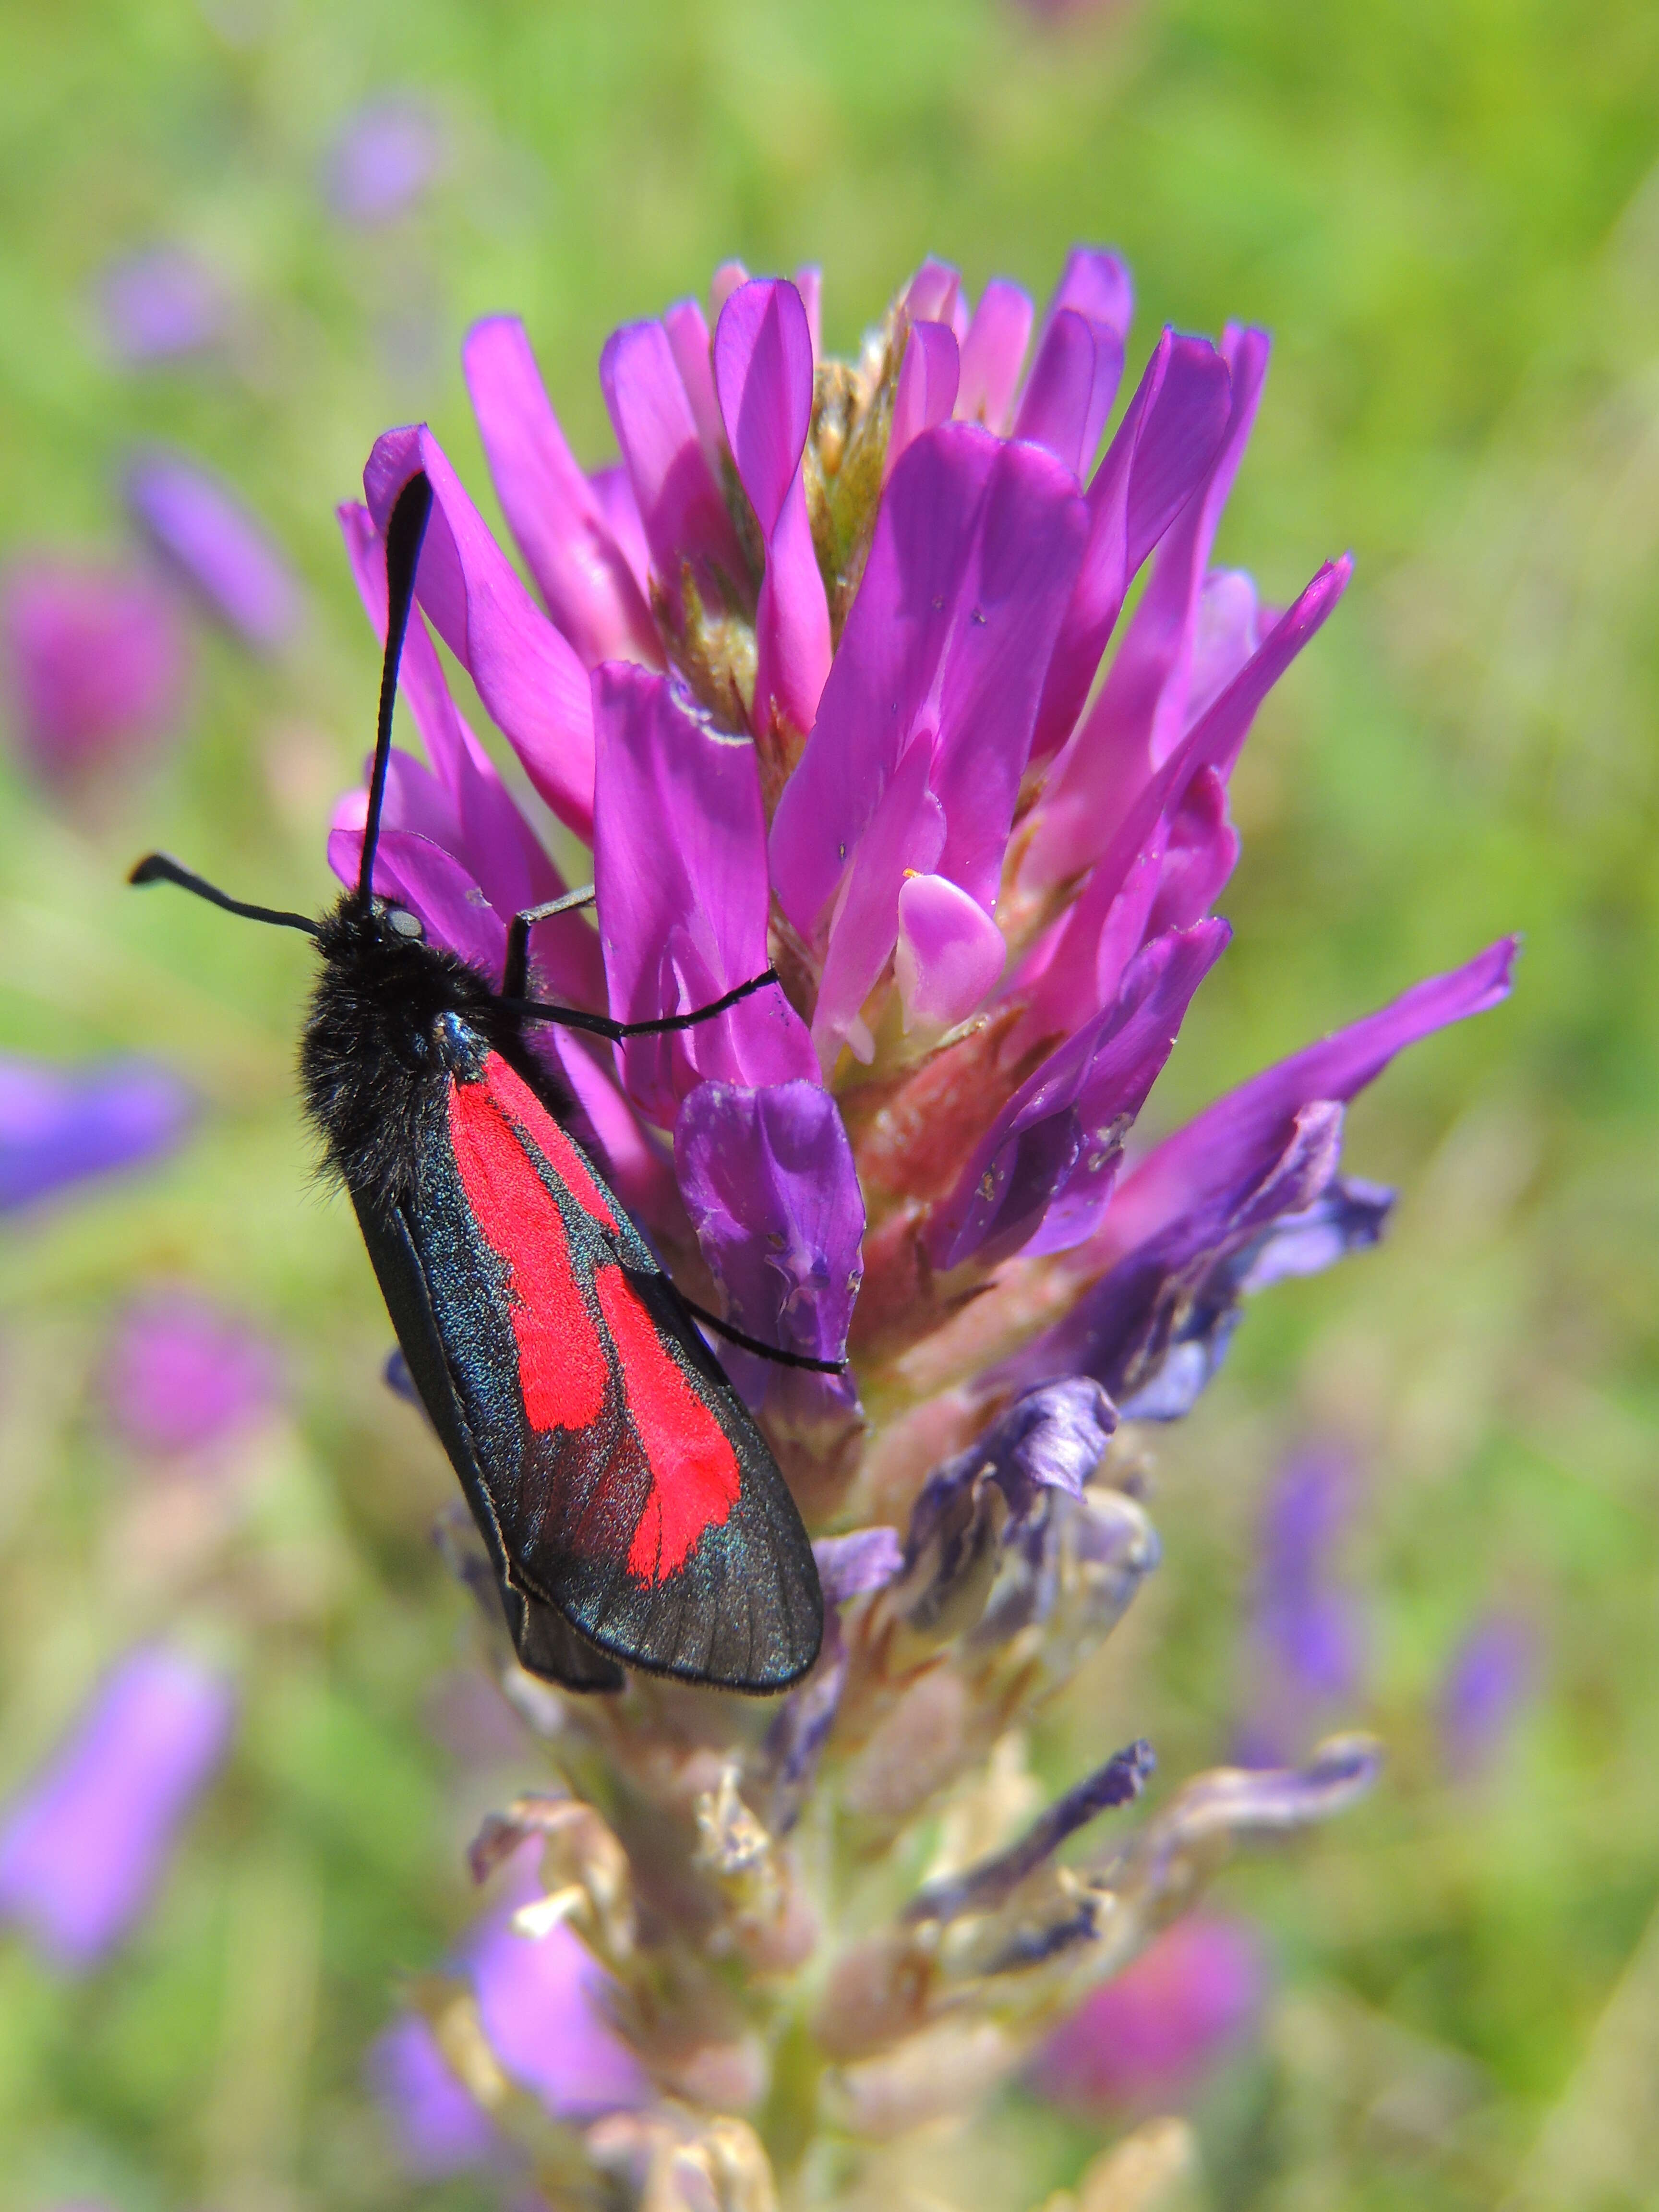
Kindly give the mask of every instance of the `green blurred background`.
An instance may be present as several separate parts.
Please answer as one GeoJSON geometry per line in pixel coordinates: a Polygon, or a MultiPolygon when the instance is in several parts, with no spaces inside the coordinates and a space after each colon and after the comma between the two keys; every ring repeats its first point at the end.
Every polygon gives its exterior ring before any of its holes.
{"type": "MultiPolygon", "coordinates": [[[[1235,789],[1246,855],[1224,903],[1238,930],[1154,1101],[1158,1121],[1513,927],[1528,939],[1510,1006],[1416,1050],[1353,1114],[1348,1165],[1403,1189],[1382,1252],[1256,1302],[1221,1382],[1158,1453],[1164,1568],[1037,1751],[1054,1776],[1144,1730],[1173,1775],[1226,1754],[1255,1516],[1285,1452],[1313,1437],[1349,1446],[1364,1481],[1346,1572],[1370,1615],[1370,1688],[1349,1717],[1382,1730],[1392,1765],[1376,1799],[1333,1830],[1226,1875],[1218,1896],[1270,1930],[1278,1990],[1261,2037],[1197,2105],[1213,2207],[1659,2206],[1659,1471],[1655,1466],[1659,954],[1659,11],[1644,0],[1389,0],[1323,12],[1261,0],[1146,0],[1048,21],[988,3],[420,0],[8,0],[0,9],[0,550],[119,548],[118,464],[136,440],[173,440],[222,470],[289,549],[311,593],[302,639],[274,664],[206,642],[188,736],[169,761],[68,811],[0,768],[0,1046],[67,1058],[138,1048],[177,1066],[209,1102],[198,1135],[165,1168],[5,1224],[0,1246],[0,1790],[29,1771],[115,1652],[176,1622],[241,1670],[243,1731],[150,1918],[109,1968],[69,1984],[0,1935],[0,2205],[99,2196],[120,2212],[493,2203],[483,2184],[411,2191],[361,2080],[365,2045],[467,1916],[460,1844],[514,1777],[442,1747],[464,1617],[426,1535],[450,1478],[377,1379],[389,1334],[346,1209],[314,1186],[289,1073],[307,951],[178,899],[124,893],[123,866],[161,842],[253,898],[320,902],[325,812],[364,750],[376,672],[331,519],[382,426],[428,415],[492,514],[456,359],[467,321],[498,307],[523,313],[573,444],[592,463],[609,450],[594,365],[606,331],[705,283],[715,262],[823,263],[825,340],[846,349],[924,252],[1046,289],[1074,239],[1119,246],[1138,280],[1135,368],[1160,325],[1270,324],[1275,368],[1219,550],[1281,602],[1345,544],[1359,563],[1343,610],[1265,711],[1235,789]],[[100,1424],[93,1379],[112,1313],[148,1279],[194,1283],[281,1339],[294,1387],[242,1522],[209,1554],[170,1552],[100,1424]],[[92,290],[112,256],[161,240],[194,248],[238,301],[235,342],[198,364],[122,372],[100,345],[92,290]],[[1431,1740],[1435,1687],[1460,1633],[1495,1604],[1538,1622],[1540,1687],[1498,1765],[1474,1785],[1444,1781],[1431,1740]],[[379,230],[343,228],[319,190],[325,148],[360,101],[416,93],[441,118],[447,165],[417,209],[379,230]]],[[[1011,2095],[940,2174],[1015,2212],[1072,2178],[1103,2135],[1011,2095]]]]}

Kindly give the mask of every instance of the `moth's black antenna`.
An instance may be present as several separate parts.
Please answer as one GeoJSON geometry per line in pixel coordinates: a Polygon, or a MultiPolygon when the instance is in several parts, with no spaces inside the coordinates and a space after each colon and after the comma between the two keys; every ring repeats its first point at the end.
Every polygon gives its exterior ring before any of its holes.
{"type": "Polygon", "coordinates": [[[313,937],[318,934],[317,926],[312,918],[289,911],[274,909],[236,900],[185,868],[167,854],[151,853],[138,862],[130,872],[129,884],[140,886],[161,881],[173,884],[237,916],[267,924],[296,929],[313,937]]]}
{"type": "Polygon", "coordinates": [[[366,908],[371,902],[373,866],[380,833],[388,766],[399,663],[413,599],[417,563],[432,502],[432,488],[422,471],[412,476],[399,492],[386,526],[387,619],[375,747],[360,872],[356,896],[358,905],[366,908]]]}

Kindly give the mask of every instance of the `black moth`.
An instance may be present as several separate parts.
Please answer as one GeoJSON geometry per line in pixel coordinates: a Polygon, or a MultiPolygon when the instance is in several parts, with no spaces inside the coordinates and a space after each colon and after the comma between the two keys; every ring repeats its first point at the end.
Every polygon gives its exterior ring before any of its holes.
{"type": "MultiPolygon", "coordinates": [[[[432,491],[419,473],[400,492],[386,530],[388,622],[374,759],[359,882],[321,921],[231,899],[161,854],[139,862],[133,883],[171,882],[243,917],[306,931],[323,961],[303,1033],[300,1066],[307,1111],[351,1199],[404,1357],[489,1551],[514,1648],[524,1668],[577,1690],[620,1688],[623,1666],[753,1693],[781,1691],[812,1665],[822,1636],[823,1600],[800,1516],[770,1451],[682,1299],[561,1119],[568,1109],[526,1039],[529,1022],[556,1021],[615,1039],[704,1021],[777,978],[769,969],[697,1011],[629,1025],[526,998],[529,927],[588,892],[514,918],[502,989],[447,951],[426,943],[417,917],[374,896],[371,885],[388,764],[398,668],[432,491]]],[[[836,1372],[835,1364],[778,1351],[702,1315],[720,1332],[785,1363],[836,1372]]]]}

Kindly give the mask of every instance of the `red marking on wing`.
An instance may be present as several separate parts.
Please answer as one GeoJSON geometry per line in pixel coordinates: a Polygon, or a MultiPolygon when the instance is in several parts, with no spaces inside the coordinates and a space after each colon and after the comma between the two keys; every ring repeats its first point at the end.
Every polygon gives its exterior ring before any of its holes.
{"type": "Polygon", "coordinates": [[[610,1199],[578,1148],[517,1073],[498,1054],[489,1053],[485,1060],[481,1085],[500,1109],[530,1136],[579,1204],[591,1216],[615,1231],[617,1226],[610,1199]]]}
{"type": "MultiPolygon", "coordinates": [[[[609,1362],[576,1276],[562,1218],[509,1115],[486,1082],[451,1084],[448,1124],[456,1164],[466,1199],[488,1245],[507,1267],[510,1289],[509,1314],[520,1361],[520,1381],[526,1419],[533,1430],[584,1429],[599,1419],[610,1381],[609,1362]]],[[[501,1069],[529,1099],[531,1095],[494,1055],[489,1065],[501,1069]]]]}
{"type": "Polygon", "coordinates": [[[629,1413],[643,1445],[653,1481],[628,1555],[628,1571],[638,1578],[659,1584],[680,1570],[706,1528],[722,1524],[740,1494],[741,1475],[733,1446],[662,1342],[658,1325],[618,1268],[606,1267],[595,1275],[599,1304],[620,1357],[629,1413]]]}

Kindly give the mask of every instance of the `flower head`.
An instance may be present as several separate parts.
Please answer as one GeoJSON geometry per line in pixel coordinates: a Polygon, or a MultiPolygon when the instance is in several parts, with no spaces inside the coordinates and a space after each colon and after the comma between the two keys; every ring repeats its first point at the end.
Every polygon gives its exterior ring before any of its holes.
{"type": "Polygon", "coordinates": [[[143,1910],[163,1871],[178,1829],[228,1748],[235,1704],[228,1683],[179,1652],[149,1646],[131,1653],[106,1679],[58,1753],[0,1815],[0,1912],[27,1927],[57,1962],[76,1970],[90,1966],[122,1936],[143,1910]]]}
{"type": "Polygon", "coordinates": [[[163,1070],[142,1062],[112,1062],[74,1071],[27,1059],[0,1055],[0,1212],[27,1206],[85,1179],[159,1158],[179,1144],[192,1118],[192,1101],[183,1085],[163,1070]]]}
{"type": "Polygon", "coordinates": [[[192,460],[167,450],[157,449],[137,455],[125,472],[125,501],[134,520],[155,549],[210,613],[246,645],[259,652],[274,652],[288,641],[301,618],[301,594],[296,574],[266,530],[216,476],[192,460]]]}
{"type": "Polygon", "coordinates": [[[1474,1779],[1493,1766],[1500,1758],[1517,1722],[1536,1691],[1540,1666],[1540,1638],[1534,1623],[1514,1611],[1493,1610],[1470,1624],[1452,1654],[1440,1686],[1437,1715],[1443,1764],[1455,1778],[1474,1779]]]}
{"type": "Polygon", "coordinates": [[[118,361],[137,367],[204,349],[223,336],[228,322],[228,302],[223,289],[210,270],[191,253],[176,246],[158,246],[124,256],[105,267],[98,283],[98,304],[109,347],[118,361]]]}
{"type": "Polygon", "coordinates": [[[372,101],[356,109],[342,125],[329,149],[322,178],[328,203],[343,222],[372,228],[396,219],[420,199],[442,165],[444,147],[437,120],[426,106],[410,98],[392,96],[372,101]]]}
{"type": "MultiPolygon", "coordinates": [[[[556,1748],[572,1796],[522,1802],[479,1839],[485,1859],[539,1836],[543,1899],[528,1919],[568,1927],[613,1978],[609,2007],[649,2093],[587,2128],[584,2155],[625,2203],[767,2203],[766,2149],[742,2112],[783,2111],[871,2144],[962,2106],[1010,2073],[1188,1902],[1233,1836],[1325,1818],[1370,1786],[1377,1759],[1364,1739],[1331,1738],[1298,1765],[1201,1775],[1140,1814],[1153,1758],[1130,1744],[1034,1814],[1023,1724],[1112,1629],[1160,1554],[1116,1431],[1191,1410],[1252,1294],[1376,1242],[1390,1194],[1341,1171],[1343,1109],[1402,1047],[1504,997],[1515,948],[1508,940],[1271,1068],[1138,1156],[1133,1127],[1230,931],[1213,910],[1239,855],[1228,782],[1266,696],[1338,605],[1352,564],[1330,561],[1281,609],[1210,556],[1264,386],[1266,335],[1231,328],[1218,343],[1165,331],[1120,407],[1132,287],[1115,256],[1079,248],[1043,312],[1004,278],[970,301],[954,269],[925,263],[851,362],[823,352],[817,271],[759,280],[727,264],[709,294],[612,333],[599,371],[621,459],[590,474],[570,451],[520,324],[496,317],[471,332],[462,361],[495,489],[534,588],[522,580],[428,427],[382,435],[341,527],[370,623],[386,623],[382,532],[415,471],[433,488],[401,681],[427,759],[393,753],[374,884],[494,980],[514,913],[557,896],[564,884],[443,679],[436,631],[545,805],[592,854],[598,929],[574,909],[535,926],[530,955],[538,997],[632,1022],[696,1010],[774,967],[781,980],[703,1024],[600,1048],[556,1029],[538,1040],[570,1096],[573,1125],[687,1291],[763,1345],[850,1364],[840,1378],[726,1354],[819,1540],[828,1618],[819,1662],[765,1723],[720,1698],[635,1683],[617,1698],[565,1698],[514,1662],[483,1552],[447,1531],[507,1696],[556,1748]]],[[[366,810],[356,792],[336,811],[330,862],[355,881],[366,810]]]]}
{"type": "Polygon", "coordinates": [[[11,570],[0,588],[0,630],[3,635],[9,722],[16,745],[33,771],[49,786],[70,788],[132,753],[147,751],[177,730],[183,710],[189,669],[188,645],[177,609],[169,595],[148,577],[89,565],[39,560],[11,570]]]}

